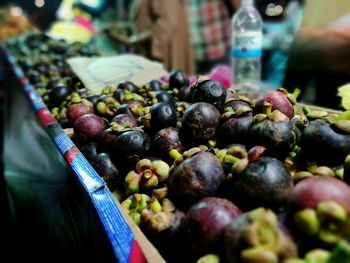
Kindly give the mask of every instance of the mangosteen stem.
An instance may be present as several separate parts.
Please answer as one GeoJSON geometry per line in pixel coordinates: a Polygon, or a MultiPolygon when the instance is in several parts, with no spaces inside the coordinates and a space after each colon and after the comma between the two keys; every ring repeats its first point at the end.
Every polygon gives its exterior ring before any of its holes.
{"type": "Polygon", "coordinates": [[[272,110],[272,104],[268,102],[264,102],[264,108],[263,113],[267,115],[268,116],[271,114],[272,110]]]}
{"type": "Polygon", "coordinates": [[[74,91],[71,95],[71,103],[76,104],[76,103],[80,103],[82,100],[79,94],[75,92],[74,91]]]}
{"type": "Polygon", "coordinates": [[[174,149],[172,149],[169,153],[170,157],[175,160],[181,157],[182,157],[182,156],[178,150],[174,149]]]}
{"type": "Polygon", "coordinates": [[[228,154],[226,154],[223,159],[223,163],[235,164],[236,162],[240,160],[240,159],[232,155],[228,154]]]}

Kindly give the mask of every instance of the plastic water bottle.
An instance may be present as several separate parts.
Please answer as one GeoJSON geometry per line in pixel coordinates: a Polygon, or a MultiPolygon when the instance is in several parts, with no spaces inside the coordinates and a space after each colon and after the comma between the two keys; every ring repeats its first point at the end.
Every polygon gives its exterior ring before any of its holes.
{"type": "Polygon", "coordinates": [[[237,91],[245,93],[259,92],[261,81],[261,66],[262,44],[262,28],[263,24],[261,16],[253,4],[253,0],[242,0],[240,7],[234,15],[232,19],[232,47],[231,56],[234,80],[232,80],[237,91]]]}

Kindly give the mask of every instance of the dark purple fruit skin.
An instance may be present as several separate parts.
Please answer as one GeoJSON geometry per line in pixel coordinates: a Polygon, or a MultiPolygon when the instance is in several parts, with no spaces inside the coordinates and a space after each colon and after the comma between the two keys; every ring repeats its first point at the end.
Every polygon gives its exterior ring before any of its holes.
{"type": "Polygon", "coordinates": [[[97,155],[95,160],[91,163],[94,168],[97,172],[104,180],[106,183],[110,191],[115,191],[122,180],[122,178],[117,168],[111,160],[111,159],[108,153],[102,152],[97,155]]]}
{"type": "Polygon", "coordinates": [[[184,227],[189,241],[190,247],[192,253],[202,254],[218,252],[223,245],[223,234],[225,229],[235,218],[241,214],[240,209],[227,199],[215,197],[208,197],[200,200],[190,207],[186,214],[184,221],[184,227]]]}
{"type": "Polygon", "coordinates": [[[118,84],[117,89],[128,90],[134,93],[136,93],[138,91],[138,87],[133,83],[129,81],[122,81],[118,84]]]}
{"type": "Polygon", "coordinates": [[[67,107],[67,113],[66,113],[68,121],[73,125],[78,118],[86,114],[94,114],[94,110],[93,107],[91,107],[82,103],[75,103],[77,104],[72,104],[67,107]]]}
{"type": "Polygon", "coordinates": [[[133,114],[130,109],[129,106],[129,104],[122,104],[118,109],[116,113],[117,115],[122,114],[126,114],[133,115],[133,114]]]}
{"type": "Polygon", "coordinates": [[[298,143],[300,139],[301,133],[299,129],[296,126],[289,122],[274,122],[267,119],[261,122],[252,124],[249,132],[249,136],[252,140],[253,145],[260,145],[265,146],[271,155],[278,156],[282,156],[289,153],[294,145],[298,143]]]}
{"type": "Polygon", "coordinates": [[[193,86],[191,89],[192,102],[205,102],[209,103],[213,105],[218,109],[221,110],[226,100],[227,93],[226,90],[222,84],[217,81],[213,80],[207,80],[200,82],[193,86]]]}
{"type": "Polygon", "coordinates": [[[153,145],[155,152],[162,156],[163,157],[169,156],[169,154],[170,150],[175,149],[181,152],[185,149],[181,140],[179,130],[176,128],[170,127],[161,130],[157,132],[154,138],[153,145]]]}
{"type": "Polygon", "coordinates": [[[138,126],[136,118],[132,115],[128,114],[118,114],[110,121],[113,122],[114,122],[120,125],[125,125],[123,124],[129,123],[130,127],[136,127],[138,126]]]}
{"type": "Polygon", "coordinates": [[[100,145],[96,143],[89,143],[84,145],[80,150],[96,171],[104,180],[111,191],[115,190],[122,179],[116,166],[112,162],[109,155],[104,152],[99,152],[100,145]]]}
{"type": "Polygon", "coordinates": [[[73,127],[74,132],[74,136],[77,141],[83,144],[90,142],[96,142],[100,141],[102,133],[103,133],[106,128],[107,130],[108,124],[106,121],[99,117],[93,114],[85,114],[76,120],[73,127]]]}
{"type": "Polygon", "coordinates": [[[248,133],[253,121],[253,116],[251,115],[245,115],[247,116],[234,117],[234,116],[223,122],[220,126],[218,131],[219,135],[218,137],[220,141],[224,142],[225,144],[230,143],[239,143],[237,142],[243,143],[248,141],[249,139],[248,133]]]}
{"type": "Polygon", "coordinates": [[[216,193],[221,183],[224,179],[224,174],[223,169],[219,160],[216,156],[208,152],[201,152],[188,158],[179,164],[172,167],[170,171],[168,184],[169,194],[170,198],[178,205],[184,207],[189,207],[195,202],[205,197],[214,196],[216,193]]]}
{"type": "Polygon", "coordinates": [[[187,77],[183,71],[178,69],[176,69],[171,72],[169,76],[169,87],[172,91],[175,88],[179,89],[186,86],[189,86],[189,81],[187,77]]]}
{"type": "Polygon", "coordinates": [[[302,157],[309,161],[314,161],[319,163],[323,165],[336,166],[342,164],[346,156],[350,151],[350,135],[342,133],[338,131],[330,125],[327,121],[323,120],[313,120],[309,124],[303,131],[300,142],[302,151],[302,157]]]}
{"type": "Polygon", "coordinates": [[[127,131],[118,136],[114,142],[112,143],[111,148],[113,154],[116,158],[119,164],[124,166],[128,166],[136,164],[136,162],[150,154],[151,141],[148,135],[139,131],[127,131]]]}
{"type": "Polygon", "coordinates": [[[249,163],[248,167],[240,174],[233,176],[231,183],[232,187],[230,193],[233,201],[242,209],[248,210],[256,208],[261,206],[273,209],[277,209],[285,204],[293,188],[293,183],[292,176],[282,162],[277,159],[270,157],[261,157],[256,161],[249,163]]]}
{"type": "Polygon", "coordinates": [[[167,103],[161,102],[160,102],[151,106],[150,115],[151,113],[151,129],[155,132],[156,132],[164,128],[171,127],[175,127],[176,125],[177,119],[176,112],[175,108],[171,105],[167,103]]]}
{"type": "Polygon", "coordinates": [[[199,102],[191,105],[185,110],[182,120],[182,130],[185,135],[189,137],[195,141],[203,141],[211,139],[215,136],[216,132],[219,122],[220,114],[218,110],[212,105],[208,103],[203,102],[199,102]]]}
{"type": "Polygon", "coordinates": [[[72,89],[71,87],[64,84],[59,84],[55,86],[49,91],[49,98],[52,105],[58,106],[64,101],[67,96],[71,94],[73,90],[72,89]]]}
{"type": "Polygon", "coordinates": [[[91,103],[95,105],[96,104],[98,99],[99,99],[100,96],[96,94],[94,94],[92,95],[86,96],[85,98],[91,102],[91,103]]]}
{"type": "Polygon", "coordinates": [[[162,85],[162,83],[158,80],[151,80],[148,82],[149,90],[152,91],[158,91],[163,90],[162,85]]]}
{"type": "Polygon", "coordinates": [[[189,86],[185,86],[185,87],[180,88],[178,93],[177,96],[180,101],[191,102],[192,102],[192,98],[191,89],[189,86]]]}
{"type": "Polygon", "coordinates": [[[172,95],[167,92],[163,90],[159,91],[156,91],[156,98],[158,102],[162,102],[170,104],[173,104],[174,103],[172,95]]]}

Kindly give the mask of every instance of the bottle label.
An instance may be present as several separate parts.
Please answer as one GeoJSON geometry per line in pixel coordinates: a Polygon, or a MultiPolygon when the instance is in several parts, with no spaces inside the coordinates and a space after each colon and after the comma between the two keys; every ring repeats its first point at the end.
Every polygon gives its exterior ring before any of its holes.
{"type": "Polygon", "coordinates": [[[232,37],[232,50],[231,55],[232,57],[241,58],[257,58],[261,57],[262,53],[262,33],[260,32],[246,32],[242,33],[234,33],[232,37]]]}

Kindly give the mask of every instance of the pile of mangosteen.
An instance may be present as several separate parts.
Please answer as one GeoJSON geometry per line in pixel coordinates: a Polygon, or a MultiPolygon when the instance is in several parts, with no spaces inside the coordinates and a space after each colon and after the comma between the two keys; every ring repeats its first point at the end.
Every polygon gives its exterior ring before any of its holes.
{"type": "Polygon", "coordinates": [[[108,188],[116,194],[125,210],[153,243],[168,262],[220,262],[267,263],[283,262],[288,263],[311,262],[350,262],[350,113],[346,112],[334,114],[305,107],[301,110],[296,102],[297,92],[292,94],[282,89],[268,91],[256,98],[249,98],[231,89],[225,89],[221,83],[201,75],[191,85],[187,76],[180,70],[170,72],[168,81],[153,79],[143,85],[136,85],[128,80],[106,86],[99,94],[89,94],[82,84],[65,63],[64,59],[70,56],[73,50],[83,55],[90,55],[93,51],[77,45],[67,48],[66,44],[45,38],[40,35],[34,35],[20,43],[13,43],[9,46],[25,55],[19,61],[28,78],[41,94],[52,113],[64,128],[72,128],[74,133],[72,139],[87,159],[105,181],[108,188]]]}

